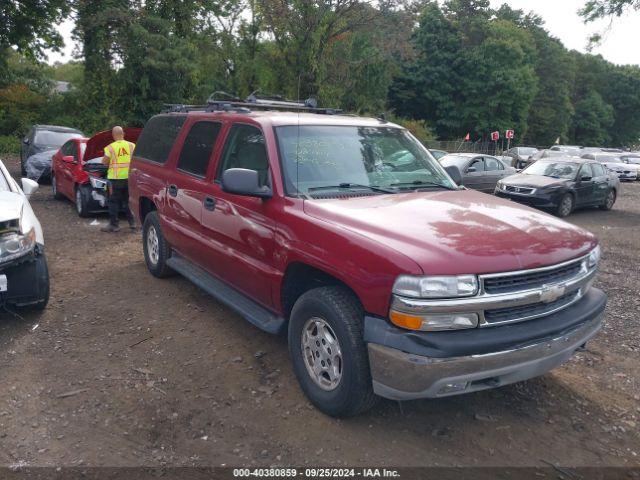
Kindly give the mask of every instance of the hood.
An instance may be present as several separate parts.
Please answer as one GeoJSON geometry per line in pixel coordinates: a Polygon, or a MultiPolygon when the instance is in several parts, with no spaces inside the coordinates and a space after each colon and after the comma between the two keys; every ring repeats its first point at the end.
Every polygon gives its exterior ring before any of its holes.
{"type": "Polygon", "coordinates": [[[604,165],[608,168],[612,170],[619,171],[640,171],[640,165],[636,164],[614,163],[604,163],[604,165]]]}
{"type": "Polygon", "coordinates": [[[4,222],[9,220],[20,219],[25,201],[24,197],[18,193],[6,191],[0,191],[0,222],[4,222]]]}
{"type": "Polygon", "coordinates": [[[592,234],[559,219],[522,205],[478,192],[468,190],[399,194],[323,200],[305,200],[304,207],[305,213],[316,218],[336,225],[377,241],[414,260],[426,274],[482,274],[533,268],[559,263],[585,254],[598,243],[592,234]]]}
{"type": "Polygon", "coordinates": [[[502,183],[512,186],[524,186],[528,187],[541,188],[549,186],[562,185],[567,184],[572,181],[568,179],[556,178],[539,175],[517,174],[502,179],[502,183]]]}
{"type": "MultiPolygon", "coordinates": [[[[114,141],[110,130],[100,132],[91,137],[87,142],[84,157],[86,160],[104,156],[104,148],[114,141]]],[[[125,140],[136,143],[142,130],[141,128],[126,127],[124,128],[125,140]]]]}

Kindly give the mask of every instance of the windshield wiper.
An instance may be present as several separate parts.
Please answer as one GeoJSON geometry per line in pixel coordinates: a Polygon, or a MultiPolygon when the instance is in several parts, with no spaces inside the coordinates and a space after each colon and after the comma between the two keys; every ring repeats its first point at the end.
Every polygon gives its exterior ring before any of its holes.
{"type": "Polygon", "coordinates": [[[313,191],[324,190],[350,189],[357,188],[363,188],[382,193],[394,194],[398,192],[386,189],[373,185],[367,185],[361,184],[344,182],[337,185],[332,185],[308,188],[309,192],[313,191]]]}
{"type": "Polygon", "coordinates": [[[443,188],[449,190],[459,190],[456,188],[454,188],[447,185],[435,182],[416,180],[411,182],[405,182],[395,183],[388,186],[391,187],[413,187],[416,189],[423,187],[438,187],[443,188]]]}

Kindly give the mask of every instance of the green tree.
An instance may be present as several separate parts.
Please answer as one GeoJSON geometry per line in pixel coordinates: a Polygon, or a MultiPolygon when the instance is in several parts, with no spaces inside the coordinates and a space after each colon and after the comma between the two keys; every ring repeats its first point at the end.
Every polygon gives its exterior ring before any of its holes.
{"type": "Polygon", "coordinates": [[[42,56],[44,49],[49,48],[57,49],[62,46],[63,41],[55,26],[70,11],[70,2],[63,0],[3,0],[0,4],[0,49],[0,62],[6,61],[6,53],[9,47],[16,47],[18,51],[29,56],[42,56]]]}
{"type": "Polygon", "coordinates": [[[585,97],[576,103],[572,129],[572,138],[575,143],[583,145],[607,145],[611,139],[609,132],[609,128],[614,124],[614,112],[613,107],[605,102],[597,91],[591,90],[585,96],[585,97]]]}

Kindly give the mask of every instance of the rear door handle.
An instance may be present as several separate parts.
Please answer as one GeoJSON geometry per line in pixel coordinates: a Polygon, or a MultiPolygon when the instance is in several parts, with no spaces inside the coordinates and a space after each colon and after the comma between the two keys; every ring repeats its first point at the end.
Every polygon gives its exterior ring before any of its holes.
{"type": "Polygon", "coordinates": [[[170,185],[168,188],[168,192],[170,196],[175,197],[177,196],[178,192],[178,187],[175,185],[170,185]]]}
{"type": "Polygon", "coordinates": [[[205,197],[204,201],[203,202],[205,210],[214,211],[215,209],[216,200],[214,198],[210,197],[205,197]]]}

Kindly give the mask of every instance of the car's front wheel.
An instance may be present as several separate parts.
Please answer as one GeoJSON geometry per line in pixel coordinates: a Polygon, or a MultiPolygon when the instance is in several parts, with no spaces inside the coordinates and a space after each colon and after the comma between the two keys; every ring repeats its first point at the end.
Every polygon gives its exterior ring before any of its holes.
{"type": "Polygon", "coordinates": [[[373,393],[366,345],[363,339],[362,327],[364,314],[358,299],[347,289],[339,286],[328,286],[313,289],[305,293],[296,301],[291,314],[288,336],[289,348],[295,374],[304,392],[312,403],[320,410],[329,415],[339,417],[353,416],[371,408],[377,398],[373,393]]]}
{"type": "Polygon", "coordinates": [[[52,171],[51,178],[52,191],[54,199],[59,200],[63,199],[63,195],[59,192],[58,184],[57,183],[57,179],[54,173],[52,171]]]}
{"type": "Polygon", "coordinates": [[[75,204],[77,213],[80,217],[85,218],[90,215],[89,207],[90,201],[90,196],[89,189],[82,185],[77,185],[75,192],[75,204]]]}
{"type": "Polygon", "coordinates": [[[159,278],[164,278],[170,276],[175,273],[166,263],[171,255],[171,248],[162,233],[157,212],[154,211],[148,214],[144,220],[143,227],[143,250],[146,264],[148,269],[151,274],[159,278]]]}
{"type": "Polygon", "coordinates": [[[574,197],[570,193],[566,193],[561,197],[555,212],[558,217],[565,217],[569,215],[573,211],[574,205],[574,197]]]}
{"type": "Polygon", "coordinates": [[[599,207],[603,210],[608,211],[612,209],[615,203],[617,196],[615,189],[611,189],[608,193],[603,204],[599,207]]]}

